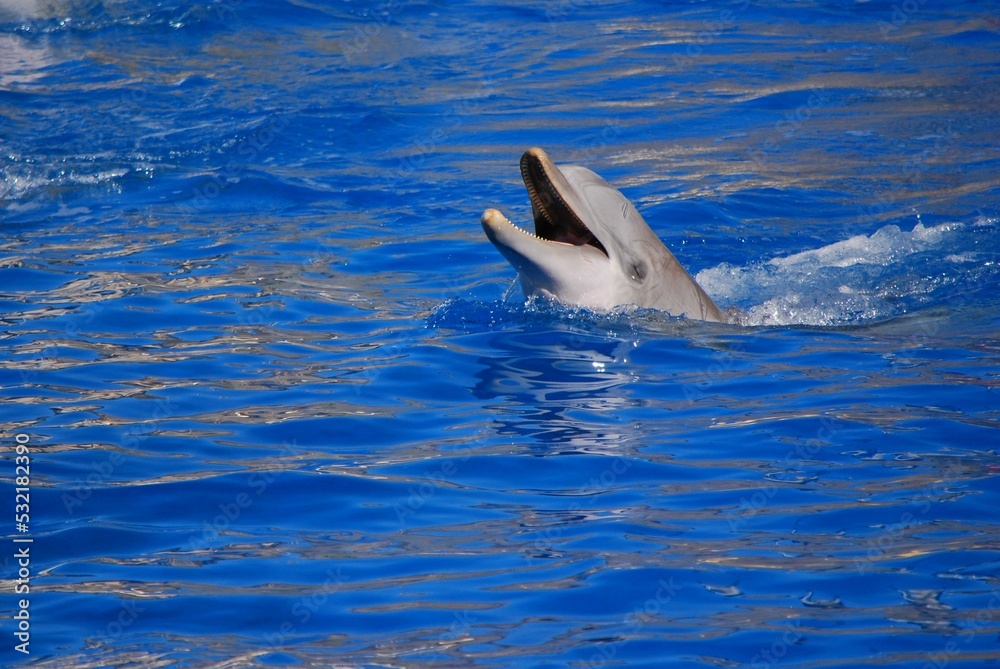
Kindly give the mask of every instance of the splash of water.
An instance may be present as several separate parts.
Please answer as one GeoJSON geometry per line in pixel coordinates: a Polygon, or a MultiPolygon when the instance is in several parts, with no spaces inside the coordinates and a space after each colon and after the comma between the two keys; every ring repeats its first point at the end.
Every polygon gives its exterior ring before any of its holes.
{"type": "Polygon", "coordinates": [[[984,265],[982,249],[977,249],[967,224],[949,223],[928,227],[919,222],[908,232],[895,225],[887,225],[870,235],[858,235],[820,248],[745,266],[735,266],[727,263],[699,272],[696,278],[708,293],[742,311],[740,322],[746,326],[795,325],[827,326],[864,323],[900,315],[929,302],[943,288],[959,285],[973,276],[972,268],[984,265]]]}

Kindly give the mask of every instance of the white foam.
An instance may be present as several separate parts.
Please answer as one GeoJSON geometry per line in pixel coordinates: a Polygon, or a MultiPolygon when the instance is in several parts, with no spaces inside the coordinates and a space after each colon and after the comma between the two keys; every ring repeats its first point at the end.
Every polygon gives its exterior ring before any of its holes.
{"type": "Polygon", "coordinates": [[[829,267],[848,267],[858,264],[886,265],[897,261],[903,257],[938,244],[945,234],[961,224],[946,224],[928,228],[918,222],[912,231],[904,232],[896,225],[888,225],[869,236],[860,235],[814,250],[806,251],[783,258],[772,259],[768,263],[780,268],[787,268],[805,264],[829,267]]]}
{"type": "Polygon", "coordinates": [[[859,235],[819,248],[742,267],[725,264],[699,272],[696,278],[705,290],[724,304],[737,306],[743,310],[742,322],[746,325],[833,325],[862,322],[894,315],[901,297],[925,293],[934,288],[932,278],[911,275],[909,264],[916,255],[940,247],[949,236],[964,227],[956,223],[927,227],[918,222],[912,230],[906,232],[895,225],[888,225],[869,235],[859,235]]]}

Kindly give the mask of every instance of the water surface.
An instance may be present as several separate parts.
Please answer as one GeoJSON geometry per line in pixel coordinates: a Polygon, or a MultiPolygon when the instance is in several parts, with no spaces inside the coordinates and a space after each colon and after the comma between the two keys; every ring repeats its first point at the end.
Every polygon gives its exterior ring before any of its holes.
{"type": "Polygon", "coordinates": [[[13,507],[17,439],[31,450],[31,521],[23,534],[9,518],[4,563],[4,663],[18,666],[303,667],[858,667],[982,667],[1000,662],[1000,459],[996,453],[1000,423],[1000,125],[1000,23],[993,3],[750,2],[342,3],[172,2],[6,2],[0,10],[0,278],[3,495],[13,507]],[[621,189],[719,305],[740,314],[735,324],[704,324],[639,310],[596,314],[523,299],[511,268],[485,239],[477,219],[491,205],[519,222],[531,216],[516,164],[521,151],[538,144],[560,162],[586,164],[621,189]],[[19,609],[14,538],[31,538],[30,657],[16,651],[12,617],[19,609]]]}

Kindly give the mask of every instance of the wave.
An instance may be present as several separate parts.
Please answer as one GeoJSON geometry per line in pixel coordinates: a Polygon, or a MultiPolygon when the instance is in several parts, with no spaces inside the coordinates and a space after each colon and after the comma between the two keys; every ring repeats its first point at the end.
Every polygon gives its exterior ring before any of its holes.
{"type": "Polygon", "coordinates": [[[968,297],[989,281],[996,282],[998,249],[994,241],[997,220],[982,218],[970,224],[951,222],[928,227],[919,222],[909,231],[888,224],[870,235],[859,235],[819,248],[740,267],[726,263],[697,273],[696,280],[720,302],[738,308],[740,324],[749,326],[798,325],[823,326],[853,325],[895,317],[958,295],[968,297]]]}

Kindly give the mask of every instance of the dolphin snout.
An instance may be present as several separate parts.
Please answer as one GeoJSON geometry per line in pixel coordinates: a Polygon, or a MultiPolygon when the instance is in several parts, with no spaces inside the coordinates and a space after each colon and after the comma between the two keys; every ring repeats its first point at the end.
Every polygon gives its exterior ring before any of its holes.
{"type": "Polygon", "coordinates": [[[500,211],[494,208],[488,208],[482,213],[481,222],[484,226],[491,226],[505,221],[506,219],[500,211]]]}
{"type": "Polygon", "coordinates": [[[499,246],[501,245],[498,236],[502,233],[499,231],[516,227],[498,210],[494,208],[488,208],[484,212],[481,218],[481,222],[483,229],[490,241],[499,246]]]}

